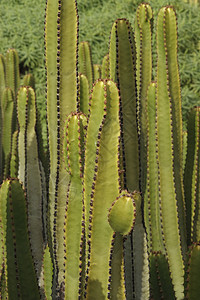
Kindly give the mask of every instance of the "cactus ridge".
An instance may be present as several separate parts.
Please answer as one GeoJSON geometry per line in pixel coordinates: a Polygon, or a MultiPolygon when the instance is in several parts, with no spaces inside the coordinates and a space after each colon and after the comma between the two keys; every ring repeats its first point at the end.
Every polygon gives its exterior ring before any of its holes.
{"type": "Polygon", "coordinates": [[[12,140],[12,148],[11,152],[10,169],[10,176],[13,178],[17,178],[18,174],[19,161],[18,154],[18,131],[16,131],[13,133],[12,140]]]}

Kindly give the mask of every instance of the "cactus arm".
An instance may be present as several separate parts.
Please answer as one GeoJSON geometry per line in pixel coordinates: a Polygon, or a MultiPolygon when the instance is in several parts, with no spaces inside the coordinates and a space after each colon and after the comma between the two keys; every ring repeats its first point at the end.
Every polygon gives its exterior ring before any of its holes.
{"type": "Polygon", "coordinates": [[[146,106],[146,110],[147,136],[147,171],[146,192],[144,202],[145,219],[145,223],[148,234],[149,249],[152,251],[162,251],[162,253],[165,253],[165,249],[163,243],[163,239],[161,229],[161,218],[159,198],[158,177],[158,170],[156,158],[156,133],[155,129],[156,117],[156,81],[150,84],[147,93],[146,106]]]}
{"type": "Polygon", "coordinates": [[[168,68],[169,61],[168,60],[174,52],[176,48],[176,43],[174,45],[174,40],[176,41],[176,20],[174,10],[170,7],[165,7],[160,10],[158,17],[157,30],[157,51],[158,55],[157,70],[157,120],[156,124],[157,128],[157,150],[159,169],[159,189],[161,204],[163,231],[171,275],[177,299],[183,299],[183,262],[182,251],[185,252],[186,239],[184,226],[183,222],[184,220],[181,178],[182,174],[179,173],[179,180],[178,184],[176,175],[180,170],[181,161],[176,162],[177,157],[174,156],[175,143],[173,139],[175,134],[173,125],[174,117],[173,113],[174,109],[172,103],[173,99],[171,95],[171,89],[170,84],[173,79],[173,75],[170,68],[168,68]],[[169,30],[172,38],[171,49],[166,42],[166,36],[169,30]]]}
{"type": "Polygon", "coordinates": [[[10,88],[6,88],[4,91],[2,98],[2,145],[4,161],[4,175],[5,179],[9,174],[10,160],[10,156],[12,140],[13,125],[14,107],[14,98],[12,90],[10,88]]]}
{"type": "Polygon", "coordinates": [[[186,163],[184,177],[184,182],[186,206],[186,221],[188,237],[188,246],[193,242],[198,242],[200,239],[200,235],[199,224],[200,220],[199,213],[199,135],[200,131],[199,127],[200,119],[199,121],[200,116],[199,111],[200,113],[200,108],[195,106],[190,112],[188,120],[188,141],[186,163]]]}
{"type": "Polygon", "coordinates": [[[27,212],[25,195],[21,185],[18,180],[14,179],[4,181],[2,186],[1,197],[1,203],[4,202],[4,211],[3,215],[7,218],[3,221],[6,226],[5,230],[6,238],[6,248],[7,262],[8,284],[8,294],[10,299],[40,299],[39,291],[37,284],[35,271],[33,266],[33,262],[31,254],[30,244],[28,234],[27,212]]]}
{"type": "Polygon", "coordinates": [[[79,45],[79,72],[83,74],[87,77],[90,90],[92,87],[92,83],[93,85],[94,79],[93,68],[91,51],[90,46],[88,42],[81,42],[79,45]]]}
{"type": "Polygon", "coordinates": [[[53,266],[51,258],[49,246],[47,245],[44,251],[43,262],[43,275],[44,285],[44,289],[46,300],[50,300],[52,299],[51,294],[52,283],[53,273],[53,266]]]}
{"type": "Polygon", "coordinates": [[[124,19],[119,19],[114,24],[112,28],[110,42],[110,50],[109,54],[110,64],[110,75],[111,79],[116,80],[120,91],[121,105],[122,130],[123,136],[122,136],[125,160],[126,179],[125,188],[126,186],[132,191],[139,189],[138,173],[139,175],[138,140],[137,125],[135,109],[136,107],[136,97],[135,74],[135,60],[134,56],[135,52],[135,46],[130,23],[124,19]]]}
{"type": "Polygon", "coordinates": [[[26,74],[23,79],[23,84],[21,85],[25,86],[29,86],[33,88],[34,90],[35,88],[35,80],[32,74],[26,74]]]}
{"type": "Polygon", "coordinates": [[[1,109],[2,103],[2,95],[5,88],[5,60],[4,56],[0,54],[0,183],[2,182],[3,176],[3,161],[2,144],[2,107],[1,109]]]}
{"type": "Polygon", "coordinates": [[[200,267],[200,247],[199,243],[194,243],[189,250],[189,256],[187,268],[186,273],[187,277],[186,288],[186,295],[185,299],[188,299],[193,300],[198,299],[200,291],[199,281],[200,271],[199,273],[200,267]]]}
{"type": "MultiPolygon", "coordinates": [[[[138,131],[136,108],[137,104],[136,97],[136,77],[135,70],[136,66],[135,57],[136,56],[134,39],[130,23],[125,19],[119,19],[114,24],[111,31],[109,56],[110,68],[110,77],[117,82],[120,93],[121,125],[121,133],[122,161],[124,172],[124,178],[122,182],[124,182],[124,187],[130,191],[139,190],[139,154],[138,131]]],[[[126,271],[125,276],[126,283],[127,297],[131,299],[133,296],[134,291],[133,274],[134,273],[133,268],[134,260],[132,255],[133,253],[133,243],[143,244],[144,232],[141,234],[141,230],[140,224],[132,235],[128,236],[125,242],[125,267],[126,271]],[[137,229],[140,233],[137,239],[133,237],[137,235],[137,229]]],[[[141,261],[142,258],[137,258],[135,262],[141,261]]],[[[142,252],[136,254],[143,255],[142,252]]]]}
{"type": "Polygon", "coordinates": [[[109,78],[109,54],[105,55],[102,62],[102,66],[101,77],[103,79],[109,78]]]}
{"type": "Polygon", "coordinates": [[[88,234],[89,222],[90,198],[92,190],[92,186],[95,166],[96,152],[96,147],[98,139],[99,129],[102,125],[102,122],[106,107],[106,103],[105,90],[104,92],[105,85],[103,81],[98,81],[93,88],[91,95],[89,111],[89,117],[88,121],[87,132],[85,142],[85,156],[84,179],[84,200],[85,208],[86,238],[88,234]]]}
{"type": "Polygon", "coordinates": [[[70,175],[70,180],[67,197],[65,218],[64,227],[64,247],[65,251],[64,266],[64,289],[65,299],[78,299],[83,291],[81,290],[82,286],[81,284],[83,279],[82,268],[82,264],[84,253],[83,254],[84,234],[84,216],[83,195],[82,191],[83,187],[82,176],[83,178],[82,155],[82,149],[81,140],[83,140],[83,123],[85,121],[81,115],[73,112],[68,118],[66,124],[66,140],[64,146],[64,150],[66,158],[66,166],[70,175]]]}
{"type": "Polygon", "coordinates": [[[101,78],[101,65],[97,64],[94,64],[93,67],[94,81],[94,82],[99,79],[101,78]]]}
{"type": "Polygon", "coordinates": [[[126,191],[122,191],[117,199],[113,202],[108,215],[108,221],[110,225],[115,232],[112,244],[111,253],[112,258],[111,261],[111,274],[110,293],[111,299],[126,299],[125,295],[124,272],[123,249],[124,251],[124,238],[133,230],[135,222],[136,214],[136,205],[134,199],[135,193],[130,194],[126,191]]]}
{"type": "Polygon", "coordinates": [[[10,176],[13,178],[17,178],[18,176],[18,166],[19,168],[18,161],[19,163],[18,154],[18,131],[16,131],[13,133],[12,140],[12,148],[11,152],[10,167],[10,176]]]}
{"type": "Polygon", "coordinates": [[[168,262],[166,258],[162,253],[158,251],[159,252],[152,252],[150,255],[150,267],[151,273],[150,277],[151,287],[151,297],[156,300],[164,299],[169,300],[176,299],[175,296],[172,283],[168,266],[168,262]]]}
{"type": "Polygon", "coordinates": [[[107,213],[114,199],[118,196],[119,190],[119,165],[118,158],[120,129],[119,120],[119,98],[118,91],[115,85],[112,81],[108,81],[105,86],[106,90],[104,92],[104,83],[102,86],[102,93],[106,92],[107,96],[106,113],[97,142],[95,172],[92,187],[90,206],[89,235],[89,247],[87,277],[87,299],[93,298],[98,299],[107,298],[109,279],[109,272],[110,250],[113,234],[113,230],[111,229],[107,220],[107,213]]]}
{"type": "Polygon", "coordinates": [[[12,89],[14,96],[18,95],[17,94],[17,91],[20,85],[20,81],[19,66],[19,59],[17,51],[14,49],[9,49],[6,54],[6,86],[12,89]]]}
{"type": "Polygon", "coordinates": [[[152,44],[152,32],[151,23],[153,16],[152,10],[149,4],[142,3],[138,6],[136,14],[135,23],[135,31],[136,51],[137,55],[136,66],[137,90],[138,104],[138,123],[140,134],[140,148],[141,180],[141,188],[143,193],[145,192],[146,182],[146,166],[147,162],[146,151],[146,107],[146,97],[147,89],[151,81],[152,77],[152,50],[151,52],[152,44]]]}
{"type": "Polygon", "coordinates": [[[80,90],[79,101],[79,108],[80,112],[84,113],[87,117],[88,113],[89,105],[89,86],[88,81],[86,76],[82,74],[79,74],[79,82],[80,80],[79,86],[80,90]]]}
{"type": "Polygon", "coordinates": [[[64,122],[67,115],[76,109],[77,103],[78,91],[77,87],[78,83],[78,72],[77,65],[78,49],[77,45],[78,29],[78,22],[77,5],[75,0],[61,0],[57,1],[48,1],[46,11],[46,57],[47,79],[47,113],[49,132],[50,163],[51,167],[50,171],[49,190],[50,200],[49,198],[50,208],[50,226],[52,234],[53,249],[55,264],[55,280],[59,275],[59,283],[62,279],[63,275],[63,264],[64,256],[63,237],[61,233],[64,221],[66,196],[67,192],[66,187],[69,181],[69,176],[65,170],[63,159],[62,147],[62,143],[64,122]],[[55,55],[50,59],[51,52],[55,55]],[[49,94],[53,88],[53,94],[49,94]],[[52,36],[52,26],[54,31],[52,36]],[[52,81],[49,81],[50,77],[52,81]]]}
{"type": "Polygon", "coordinates": [[[5,72],[5,59],[3,55],[1,53],[0,56],[0,102],[2,98],[2,94],[4,90],[6,85],[5,72]]]}
{"type": "Polygon", "coordinates": [[[29,87],[21,87],[18,93],[17,102],[18,111],[19,133],[19,140],[18,144],[19,154],[19,178],[23,183],[26,191],[28,204],[28,218],[30,233],[31,244],[33,255],[34,261],[36,266],[38,279],[41,271],[43,252],[43,235],[42,212],[41,208],[42,202],[42,192],[41,175],[39,162],[38,155],[38,151],[36,134],[35,129],[36,122],[36,118],[35,95],[33,89],[29,87]],[[23,149],[22,152],[19,150],[23,149]]]}

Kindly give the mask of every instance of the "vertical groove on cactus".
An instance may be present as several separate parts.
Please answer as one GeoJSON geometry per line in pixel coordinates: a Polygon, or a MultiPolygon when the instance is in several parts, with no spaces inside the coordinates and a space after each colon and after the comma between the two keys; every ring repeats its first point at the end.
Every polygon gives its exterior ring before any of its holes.
{"type": "Polygon", "coordinates": [[[161,9],[158,15],[157,30],[157,51],[158,55],[157,68],[156,119],[157,154],[159,169],[159,196],[161,204],[163,230],[165,245],[169,262],[169,266],[177,299],[183,299],[183,260],[182,253],[185,254],[186,238],[184,224],[184,213],[182,177],[182,154],[178,157],[176,152],[180,151],[181,147],[182,134],[180,134],[182,123],[179,122],[180,130],[176,130],[177,123],[180,119],[181,114],[180,103],[180,99],[175,99],[172,90],[172,82],[176,84],[174,88],[175,90],[179,89],[179,81],[177,63],[177,45],[176,18],[175,13],[172,7],[168,6],[161,9]],[[180,116],[176,118],[176,114],[180,116]],[[171,231],[174,233],[172,237],[171,231]],[[176,146],[176,151],[174,150],[176,146]]]}

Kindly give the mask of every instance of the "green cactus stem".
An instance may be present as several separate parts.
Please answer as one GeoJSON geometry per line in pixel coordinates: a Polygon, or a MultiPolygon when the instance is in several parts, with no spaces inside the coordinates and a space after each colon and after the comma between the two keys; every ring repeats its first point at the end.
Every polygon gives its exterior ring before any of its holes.
{"type": "Polygon", "coordinates": [[[86,76],[82,74],[79,74],[79,90],[80,88],[79,97],[79,108],[80,112],[84,113],[87,117],[88,115],[89,111],[89,87],[88,80],[86,76]]]}
{"type": "Polygon", "coordinates": [[[199,224],[200,220],[199,209],[199,184],[200,180],[199,175],[199,151],[200,119],[200,107],[194,107],[190,112],[188,118],[188,135],[187,152],[185,169],[184,174],[185,203],[186,205],[186,222],[188,238],[187,240],[189,246],[192,242],[196,242],[200,241],[200,233],[199,224]]]}
{"type": "Polygon", "coordinates": [[[147,136],[146,140],[147,144],[147,168],[146,191],[144,197],[144,210],[145,226],[147,231],[149,252],[150,251],[156,252],[161,251],[165,254],[165,248],[163,244],[163,240],[161,228],[161,216],[159,198],[158,175],[158,169],[156,157],[156,132],[155,128],[156,120],[156,82],[152,82],[148,88],[146,102],[146,120],[147,136]]]}
{"type": "Polygon", "coordinates": [[[90,46],[88,42],[81,42],[79,45],[79,72],[83,74],[87,77],[90,90],[92,87],[92,83],[93,85],[94,79],[93,68],[91,51],[90,46]]]}
{"type": "Polygon", "coordinates": [[[122,191],[117,199],[113,202],[111,207],[109,211],[108,218],[109,223],[115,233],[113,237],[111,253],[112,258],[111,263],[111,273],[110,296],[111,299],[126,299],[125,287],[124,282],[124,262],[123,255],[124,245],[123,247],[124,242],[124,238],[133,230],[135,222],[136,214],[136,205],[134,200],[136,192],[131,194],[126,191],[122,191]]]}
{"type": "Polygon", "coordinates": [[[93,67],[94,81],[94,82],[99,79],[101,78],[101,65],[97,64],[94,64],[93,67]]]}
{"type": "Polygon", "coordinates": [[[34,90],[35,88],[35,80],[33,75],[31,74],[26,74],[23,79],[23,86],[29,86],[33,88],[34,90]]]}
{"type": "Polygon", "coordinates": [[[20,85],[20,81],[19,64],[19,59],[17,51],[14,49],[9,49],[6,54],[6,86],[12,89],[14,96],[15,97],[16,97],[18,89],[20,85]]]}
{"type": "Polygon", "coordinates": [[[51,294],[52,292],[52,286],[53,270],[53,266],[51,257],[50,250],[48,245],[47,244],[44,251],[43,260],[43,264],[42,268],[43,272],[43,283],[44,293],[46,298],[44,299],[48,300],[52,300],[51,294]]]}
{"type": "Polygon", "coordinates": [[[63,131],[65,118],[73,111],[76,110],[78,93],[78,70],[77,66],[78,50],[77,44],[78,40],[78,22],[77,5],[75,0],[48,0],[46,6],[45,37],[46,59],[47,87],[47,115],[50,164],[49,191],[50,226],[52,237],[55,271],[54,284],[58,278],[59,284],[62,282],[64,269],[63,268],[64,258],[63,251],[64,251],[62,231],[65,217],[65,209],[67,193],[66,187],[69,182],[69,176],[66,171],[64,166],[62,148],[62,139],[64,135],[63,131]]]}
{"type": "Polygon", "coordinates": [[[65,251],[64,266],[64,291],[65,299],[78,299],[83,291],[82,281],[83,282],[84,275],[82,271],[84,259],[84,254],[83,250],[85,229],[84,228],[84,216],[83,193],[82,194],[83,186],[83,150],[84,128],[87,123],[86,117],[79,113],[71,113],[66,122],[65,131],[64,151],[65,157],[66,168],[70,175],[70,182],[68,187],[68,191],[66,205],[66,211],[64,225],[64,247],[65,251]]]}
{"type": "MultiPolygon", "coordinates": [[[[87,202],[86,219],[89,212],[89,222],[88,243],[89,247],[87,255],[86,290],[86,299],[105,299],[109,295],[110,275],[110,254],[113,237],[113,231],[109,225],[107,218],[108,211],[113,201],[119,194],[119,139],[120,135],[119,112],[119,99],[118,90],[115,84],[111,81],[98,81],[95,86],[92,94],[94,101],[91,101],[91,114],[89,120],[86,141],[86,153],[89,154],[89,142],[94,144],[94,137],[90,133],[94,130],[92,125],[94,118],[97,119],[97,111],[94,106],[97,108],[97,98],[93,96],[96,94],[100,96],[101,102],[101,111],[102,119],[98,117],[99,121],[99,126],[95,128],[96,145],[94,151],[95,155],[94,160],[95,164],[92,168],[93,179],[89,178],[92,187],[90,195],[90,209],[87,202]],[[92,136],[90,141],[89,136],[92,136]]],[[[92,173],[88,173],[90,164],[87,165],[88,159],[86,155],[85,166],[85,173],[90,178],[92,173]]],[[[85,180],[87,179],[85,174],[85,180]]]]}
{"type": "Polygon", "coordinates": [[[2,146],[4,162],[4,177],[5,179],[8,175],[9,177],[10,167],[10,159],[12,140],[13,127],[14,115],[14,96],[12,91],[10,88],[6,88],[3,93],[2,100],[2,146]]]}
{"type": "Polygon", "coordinates": [[[197,243],[195,243],[190,247],[188,257],[188,261],[186,273],[186,280],[185,299],[191,300],[194,300],[198,299],[200,291],[199,281],[200,271],[200,246],[199,242],[197,243]]]}
{"type": "Polygon", "coordinates": [[[151,295],[152,299],[158,300],[162,299],[171,300],[176,299],[175,296],[169,270],[168,263],[166,256],[161,253],[163,252],[155,252],[157,251],[150,253],[150,275],[151,291],[151,295]]]}
{"type": "Polygon", "coordinates": [[[178,71],[177,56],[177,30],[176,15],[174,10],[171,6],[167,6],[159,10],[157,26],[157,52],[158,56],[157,67],[157,74],[156,109],[157,113],[156,124],[157,148],[157,156],[159,168],[159,192],[161,207],[164,243],[166,248],[168,261],[176,298],[183,299],[183,287],[184,265],[183,258],[186,252],[186,239],[184,207],[183,190],[182,155],[182,131],[181,110],[180,87],[180,83],[178,71]]]}
{"type": "Polygon", "coordinates": [[[28,233],[27,211],[25,194],[21,184],[15,179],[8,179],[2,184],[0,192],[1,214],[2,225],[4,234],[5,248],[4,252],[6,265],[6,271],[8,291],[8,295],[9,299],[28,299],[33,300],[40,299],[39,290],[37,284],[35,270],[34,270],[28,233]]]}
{"type": "Polygon", "coordinates": [[[41,209],[43,196],[42,193],[42,182],[39,158],[38,157],[38,153],[37,138],[35,130],[36,122],[36,116],[35,95],[34,90],[30,87],[20,87],[17,98],[17,109],[19,128],[18,150],[19,156],[19,179],[24,185],[27,197],[28,213],[28,219],[30,234],[31,244],[34,261],[36,266],[37,273],[38,279],[41,271],[43,252],[43,232],[42,211],[41,209]]]}
{"type": "MultiPolygon", "coordinates": [[[[111,31],[109,55],[110,77],[117,82],[120,93],[120,100],[121,138],[121,147],[122,159],[121,163],[123,166],[123,180],[124,188],[131,192],[135,190],[140,190],[139,159],[139,151],[138,132],[137,115],[136,110],[137,104],[136,71],[136,53],[134,37],[129,21],[125,19],[118,19],[114,24],[111,31]]],[[[125,276],[126,281],[127,299],[132,299],[134,293],[139,297],[145,297],[145,293],[148,292],[148,284],[146,284],[148,278],[142,279],[143,273],[146,277],[146,273],[141,271],[143,270],[142,264],[144,264],[144,269],[148,265],[146,249],[146,234],[142,223],[142,219],[138,215],[137,224],[133,233],[128,236],[125,242],[125,267],[126,271],[125,276]],[[133,246],[141,250],[134,252],[141,257],[133,256],[133,246]],[[136,272],[138,280],[134,284],[134,273],[136,272]],[[146,285],[146,290],[142,287],[146,285]],[[141,249],[141,245],[145,246],[141,249]]]]}
{"type": "Polygon", "coordinates": [[[103,79],[109,78],[109,54],[105,55],[102,62],[102,66],[101,77],[103,79]]]}
{"type": "Polygon", "coordinates": [[[17,178],[18,176],[19,161],[18,156],[18,131],[16,131],[13,133],[12,140],[12,146],[10,162],[10,174],[11,178],[17,178]]]}
{"type": "Polygon", "coordinates": [[[145,192],[146,182],[146,171],[147,167],[146,146],[146,97],[147,89],[152,79],[152,28],[151,24],[153,16],[153,14],[150,4],[143,3],[138,6],[136,14],[135,23],[135,31],[136,51],[137,55],[136,66],[137,89],[138,107],[138,124],[140,135],[140,159],[141,169],[140,173],[141,179],[141,189],[143,193],[145,192]]]}

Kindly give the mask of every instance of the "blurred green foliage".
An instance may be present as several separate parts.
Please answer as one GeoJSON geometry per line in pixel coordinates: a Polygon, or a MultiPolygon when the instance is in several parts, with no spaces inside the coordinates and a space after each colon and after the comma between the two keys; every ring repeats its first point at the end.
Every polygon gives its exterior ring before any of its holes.
{"type": "MultiPolygon", "coordinates": [[[[36,92],[39,110],[44,112],[42,115],[45,116],[45,78],[44,57],[44,28],[45,0],[0,0],[0,52],[5,53],[8,48],[12,47],[17,49],[20,59],[20,72],[23,74],[30,71],[34,74],[36,83],[36,92]]],[[[174,5],[176,9],[178,18],[179,46],[179,62],[181,78],[183,107],[184,120],[188,109],[194,105],[200,105],[200,10],[200,6],[192,5],[186,3],[182,0],[173,0],[169,1],[165,0],[149,0],[156,17],[159,8],[163,5],[170,4],[174,5]]],[[[101,63],[103,57],[108,51],[110,30],[112,25],[116,18],[128,18],[134,28],[134,19],[137,6],[143,1],[140,0],[77,0],[78,4],[80,27],[80,41],[88,40],[91,45],[94,63],[101,63]]],[[[156,53],[154,35],[154,53],[156,53]]],[[[157,63],[154,59],[154,67],[157,63]]]]}

